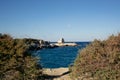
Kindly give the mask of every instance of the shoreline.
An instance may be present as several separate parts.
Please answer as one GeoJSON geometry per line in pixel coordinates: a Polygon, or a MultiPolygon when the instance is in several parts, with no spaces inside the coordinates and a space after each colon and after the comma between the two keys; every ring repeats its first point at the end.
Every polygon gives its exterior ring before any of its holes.
{"type": "Polygon", "coordinates": [[[64,46],[77,46],[79,44],[73,43],[55,43],[54,45],[59,47],[64,46]]]}
{"type": "Polygon", "coordinates": [[[66,68],[62,67],[60,68],[51,68],[53,69],[49,68],[43,68],[43,73],[46,75],[48,75],[48,80],[71,80],[69,75],[70,73],[68,66],[67,68],[65,67],[66,68]]]}

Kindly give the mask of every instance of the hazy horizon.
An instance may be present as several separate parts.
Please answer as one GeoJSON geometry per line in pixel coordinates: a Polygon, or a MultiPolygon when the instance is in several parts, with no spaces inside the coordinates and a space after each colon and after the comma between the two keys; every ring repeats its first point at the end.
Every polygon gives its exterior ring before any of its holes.
{"type": "Polygon", "coordinates": [[[109,37],[110,35],[114,34],[116,35],[119,31],[120,33],[120,0],[0,0],[0,33],[7,33],[14,37],[15,38],[31,38],[42,39],[48,41],[57,41],[61,38],[63,37],[65,40],[66,41],[92,41],[95,39],[99,39],[103,40],[109,37]]]}

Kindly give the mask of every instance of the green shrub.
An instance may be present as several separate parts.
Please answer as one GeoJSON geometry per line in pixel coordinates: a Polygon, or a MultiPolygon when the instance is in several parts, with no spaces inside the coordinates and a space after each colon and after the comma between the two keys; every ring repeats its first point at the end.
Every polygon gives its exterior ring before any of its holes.
{"type": "Polygon", "coordinates": [[[14,39],[8,35],[6,34],[4,34],[0,36],[0,80],[41,80],[42,78],[42,69],[40,68],[38,68],[38,66],[36,62],[36,59],[31,56],[29,52],[29,46],[27,45],[26,44],[24,39],[14,39]]]}
{"type": "Polygon", "coordinates": [[[82,50],[80,52],[76,59],[74,64],[73,67],[70,68],[72,72],[71,75],[73,79],[77,78],[78,79],[84,79],[82,80],[86,79],[99,80],[120,80],[120,34],[119,34],[116,36],[113,35],[111,36],[106,40],[105,41],[95,40],[85,48],[82,50]]]}

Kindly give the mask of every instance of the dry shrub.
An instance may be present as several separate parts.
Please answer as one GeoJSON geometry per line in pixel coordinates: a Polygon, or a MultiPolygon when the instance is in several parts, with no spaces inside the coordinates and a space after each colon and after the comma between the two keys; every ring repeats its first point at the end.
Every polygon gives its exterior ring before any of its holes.
{"type": "Polygon", "coordinates": [[[76,59],[74,64],[71,68],[72,73],[71,73],[73,80],[74,78],[81,79],[85,79],[83,78],[90,80],[88,79],[97,80],[120,80],[120,34],[119,34],[116,36],[113,35],[111,36],[106,40],[102,41],[98,40],[95,40],[85,48],[82,50],[80,52],[76,59]]]}
{"type": "Polygon", "coordinates": [[[6,34],[2,34],[4,35],[0,35],[0,80],[41,80],[42,76],[42,69],[38,67],[37,62],[36,64],[36,59],[32,57],[29,53],[29,46],[27,46],[24,40],[25,39],[14,39],[8,35],[6,34]]]}

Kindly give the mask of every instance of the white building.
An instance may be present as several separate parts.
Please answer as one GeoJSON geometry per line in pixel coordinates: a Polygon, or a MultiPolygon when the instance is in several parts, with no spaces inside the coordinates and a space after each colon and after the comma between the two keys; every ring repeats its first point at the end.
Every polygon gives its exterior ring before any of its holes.
{"type": "Polygon", "coordinates": [[[64,43],[64,38],[62,38],[59,40],[58,41],[59,44],[64,43]]]}

